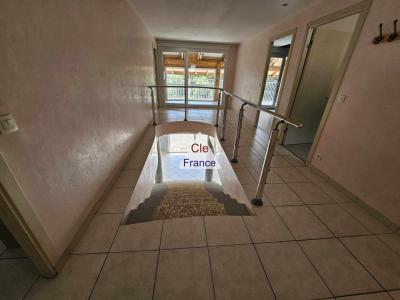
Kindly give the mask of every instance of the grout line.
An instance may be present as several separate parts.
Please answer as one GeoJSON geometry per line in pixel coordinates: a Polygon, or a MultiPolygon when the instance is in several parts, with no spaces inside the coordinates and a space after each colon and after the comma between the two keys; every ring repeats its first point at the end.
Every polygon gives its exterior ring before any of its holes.
{"type": "Polygon", "coordinates": [[[384,291],[386,290],[383,286],[369,271],[359,260],[345,245],[342,241],[341,238],[337,237],[336,236],[333,232],[321,218],[311,209],[310,209],[315,216],[319,219],[321,223],[325,225],[330,232],[336,237],[336,239],[346,250],[361,266],[376,282],[383,290],[384,291]]]}
{"type": "MultiPolygon", "coordinates": [[[[369,235],[363,235],[343,236],[337,237],[333,236],[329,237],[323,237],[303,239],[295,239],[297,238],[286,240],[278,240],[274,241],[256,242],[243,243],[231,244],[224,244],[200,246],[179,247],[169,248],[164,248],[159,250],[177,250],[192,249],[210,247],[208,248],[226,247],[244,245],[249,245],[253,244],[258,245],[266,244],[283,243],[296,241],[297,242],[302,242],[322,240],[345,238],[369,237],[372,236],[377,237],[380,235],[373,234],[369,235]]],[[[101,252],[94,252],[74,253],[69,255],[74,256],[85,255],[100,254],[104,254],[108,253],[112,254],[114,253],[147,252],[151,252],[158,251],[158,249],[142,249],[138,250],[125,250],[121,251],[101,252]]],[[[13,259],[19,259],[17,258],[10,258],[13,259]]]]}
{"type": "MultiPolygon", "coordinates": [[[[90,299],[93,293],[96,286],[101,273],[108,259],[108,257],[110,253],[110,251],[115,240],[120,227],[119,225],[118,225],[113,238],[108,248],[108,250],[109,251],[105,252],[106,256],[100,269],[99,273],[98,273],[95,281],[92,288],[90,293],[88,299],[90,299]]],[[[72,255],[71,253],[70,255],[72,255]]]]}
{"type": "Polygon", "coordinates": [[[252,243],[251,243],[256,254],[258,258],[260,264],[263,270],[264,274],[266,278],[270,288],[275,299],[277,299],[276,295],[270,280],[267,273],[266,269],[261,259],[254,242],[243,216],[241,216],[242,221],[247,232],[249,236],[252,243]]]}
{"type": "Polygon", "coordinates": [[[159,242],[158,252],[156,264],[156,268],[154,278],[153,288],[152,295],[152,299],[154,299],[156,284],[157,275],[158,269],[159,259],[161,250],[161,246],[163,231],[164,224],[164,220],[163,218],[161,226],[161,230],[159,242]]]}
{"type": "Polygon", "coordinates": [[[207,232],[205,224],[205,218],[206,217],[202,216],[204,229],[206,241],[207,252],[208,254],[210,270],[211,276],[212,284],[214,299],[216,299],[215,287],[214,282],[214,278],[212,268],[210,253],[208,242],[207,232]]]}
{"type": "MultiPolygon", "coordinates": [[[[345,214],[343,215],[347,215],[346,214],[357,223],[364,229],[370,234],[360,234],[360,236],[371,235],[375,234],[372,232],[363,224],[356,218],[353,216],[348,212],[338,203],[334,204],[329,204],[330,206],[335,205],[339,207],[345,214]]],[[[313,208],[309,208],[315,213],[313,214],[318,215],[311,209],[313,208]]],[[[334,236],[339,237],[335,233],[334,236]]],[[[313,206],[311,205],[313,204],[309,205],[307,206],[313,206]]],[[[343,237],[347,237],[345,236],[340,236],[343,237]]],[[[322,219],[321,220],[322,222],[322,219]]]]}
{"type": "MultiPolygon", "coordinates": [[[[311,259],[307,254],[300,242],[302,242],[298,240],[296,240],[297,245],[298,245],[303,253],[322,281],[329,291],[334,298],[335,296],[333,292],[321,274],[318,269],[314,264],[311,259]]],[[[322,238],[323,239],[334,239],[335,237],[335,236],[332,231],[317,217],[315,217],[319,220],[320,220],[321,224],[325,226],[329,233],[330,232],[332,235],[332,237],[328,238],[322,238]]],[[[312,212],[310,213],[314,215],[316,215],[315,214],[307,205],[307,209],[312,212]]],[[[321,238],[320,238],[318,239],[314,239],[317,240],[321,240],[321,238]]],[[[276,212],[279,214],[279,211],[276,212]]],[[[291,229],[288,226],[289,230],[291,229]]],[[[282,217],[283,223],[284,221],[282,217]]]]}
{"type": "MultiPolygon", "coordinates": [[[[336,295],[336,299],[340,299],[348,297],[357,296],[369,295],[380,294],[386,294],[392,299],[393,299],[391,295],[387,292],[390,292],[388,291],[384,290],[386,291],[374,291],[362,293],[358,293],[348,294],[337,296],[336,295]]],[[[390,291],[392,291],[391,289],[390,291]]]]}
{"type": "MultiPolygon", "coordinates": [[[[357,206],[360,210],[361,212],[365,214],[369,217],[375,221],[379,224],[386,228],[386,229],[390,231],[387,233],[393,233],[393,231],[383,223],[372,215],[365,209],[361,206],[355,202],[347,202],[343,203],[338,203],[339,206],[355,219],[365,227],[368,231],[372,233],[379,234],[379,233],[372,232],[361,220],[361,218],[356,217],[356,215],[349,210],[347,209],[345,204],[353,204],[357,206]]],[[[385,233],[380,233],[383,234],[385,233]]]]}
{"type": "Polygon", "coordinates": [[[31,291],[36,284],[36,283],[43,277],[39,274],[36,279],[35,279],[27,290],[25,294],[23,295],[22,299],[25,299],[31,291]]]}
{"type": "Polygon", "coordinates": [[[400,256],[400,252],[399,252],[390,245],[387,243],[382,239],[381,240],[381,235],[390,235],[394,233],[389,233],[385,234],[378,234],[374,236],[382,243],[396,254],[396,255],[400,256]]]}

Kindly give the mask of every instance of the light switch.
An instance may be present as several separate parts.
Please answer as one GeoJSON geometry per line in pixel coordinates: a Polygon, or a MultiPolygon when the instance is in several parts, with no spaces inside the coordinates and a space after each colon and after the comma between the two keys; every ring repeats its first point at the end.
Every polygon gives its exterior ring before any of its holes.
{"type": "Polygon", "coordinates": [[[11,114],[2,114],[4,115],[0,115],[0,134],[7,134],[18,130],[18,127],[14,119],[11,114]]]}
{"type": "Polygon", "coordinates": [[[346,95],[338,95],[336,98],[336,102],[343,103],[344,103],[346,99],[346,95]]]}

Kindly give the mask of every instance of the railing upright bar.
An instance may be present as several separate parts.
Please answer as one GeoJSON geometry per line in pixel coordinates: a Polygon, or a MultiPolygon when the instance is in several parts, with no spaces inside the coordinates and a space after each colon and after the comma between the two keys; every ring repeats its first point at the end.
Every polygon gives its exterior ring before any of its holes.
{"type": "Polygon", "coordinates": [[[227,114],[229,102],[229,96],[225,94],[224,103],[223,121],[223,124],[221,136],[220,140],[223,141],[225,140],[225,132],[226,128],[227,114]]]}
{"type": "Polygon", "coordinates": [[[282,121],[277,122],[274,126],[270,133],[268,145],[265,156],[260,177],[259,180],[257,188],[256,196],[251,201],[252,204],[256,206],[262,206],[263,204],[262,198],[263,194],[263,191],[265,186],[273,155],[279,132],[279,127],[284,121],[280,120],[282,121]]]}
{"type": "Polygon", "coordinates": [[[236,134],[234,146],[233,153],[231,161],[232,163],[236,163],[238,162],[237,157],[240,140],[240,136],[241,132],[242,124],[244,113],[244,106],[248,103],[243,103],[239,111],[238,123],[237,124],[236,134]]]}
{"type": "Polygon", "coordinates": [[[221,102],[222,94],[222,90],[219,90],[218,97],[217,107],[216,116],[216,120],[215,127],[218,127],[219,125],[219,115],[221,102]]]}
{"type": "Polygon", "coordinates": [[[188,85],[184,86],[174,85],[150,85],[147,87],[152,88],[185,88],[185,103],[187,107],[187,103],[186,100],[188,99],[187,92],[187,88],[191,88],[216,89],[221,90],[226,95],[243,103],[245,103],[254,108],[260,111],[266,112],[267,113],[275,117],[276,119],[285,121],[288,124],[297,128],[301,128],[302,124],[297,123],[293,122],[289,119],[286,117],[268,109],[247,100],[231,93],[219,88],[214,87],[200,86],[194,86],[188,85]]]}
{"type": "Polygon", "coordinates": [[[187,113],[188,97],[188,86],[185,86],[184,88],[185,94],[184,109],[184,121],[187,121],[187,113]]]}

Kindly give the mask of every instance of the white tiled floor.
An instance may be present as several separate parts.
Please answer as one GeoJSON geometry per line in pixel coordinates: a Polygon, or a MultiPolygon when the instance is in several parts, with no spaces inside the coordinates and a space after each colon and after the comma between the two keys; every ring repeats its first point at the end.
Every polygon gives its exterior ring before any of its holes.
{"type": "MultiPolygon", "coordinates": [[[[55,279],[40,278],[25,296],[29,299],[248,299],[324,299],[347,296],[342,299],[400,299],[400,234],[394,233],[360,206],[349,199],[326,180],[306,167],[281,146],[276,148],[272,172],[264,192],[264,207],[255,208],[256,216],[236,217],[200,217],[143,223],[117,227],[123,210],[129,198],[129,192],[133,189],[151,139],[145,138],[130,160],[75,250],[62,271],[55,279]]],[[[266,132],[245,121],[242,134],[243,140],[238,164],[234,166],[239,179],[248,195],[254,195],[268,136],[266,132]]],[[[0,299],[19,299],[37,279],[31,277],[29,269],[23,269],[30,279],[24,288],[21,281],[13,285],[11,280],[0,280],[0,299]]],[[[191,109],[188,114],[188,120],[197,120],[214,124],[215,111],[191,109]]],[[[232,151],[236,114],[230,113],[228,120],[227,138],[223,145],[229,157],[232,151]]],[[[183,110],[170,110],[160,114],[159,121],[183,120],[183,110]]],[[[11,260],[0,259],[0,274],[7,268],[19,272],[15,267],[9,266],[11,260]]]]}

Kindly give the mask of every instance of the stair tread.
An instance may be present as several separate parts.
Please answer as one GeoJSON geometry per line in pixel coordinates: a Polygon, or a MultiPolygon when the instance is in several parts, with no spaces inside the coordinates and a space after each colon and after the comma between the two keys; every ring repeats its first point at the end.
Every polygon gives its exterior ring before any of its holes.
{"type": "Polygon", "coordinates": [[[160,219],[194,216],[219,215],[250,215],[246,205],[242,203],[238,203],[235,199],[224,193],[221,185],[211,182],[175,182],[171,183],[158,183],[154,185],[150,196],[137,206],[138,207],[129,213],[126,224],[138,223],[160,219]]]}

